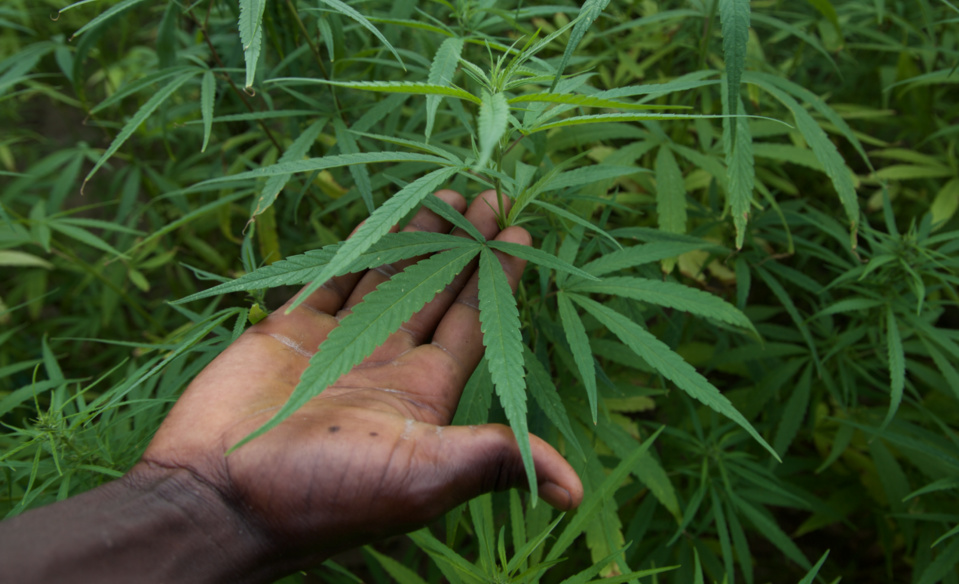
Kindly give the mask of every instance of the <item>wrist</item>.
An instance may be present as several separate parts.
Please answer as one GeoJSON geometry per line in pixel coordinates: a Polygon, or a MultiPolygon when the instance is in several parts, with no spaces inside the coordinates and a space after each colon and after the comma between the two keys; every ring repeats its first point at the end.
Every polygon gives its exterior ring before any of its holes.
{"type": "Polygon", "coordinates": [[[20,582],[193,582],[270,582],[287,571],[272,551],[267,539],[215,488],[183,469],[166,469],[141,463],[120,479],[59,503],[27,512],[0,525],[0,563],[8,573],[18,573],[20,582]]]}

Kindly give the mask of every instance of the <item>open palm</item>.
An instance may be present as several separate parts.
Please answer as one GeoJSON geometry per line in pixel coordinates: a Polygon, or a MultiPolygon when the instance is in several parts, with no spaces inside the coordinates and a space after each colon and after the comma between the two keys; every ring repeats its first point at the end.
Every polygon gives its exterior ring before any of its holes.
{"type": "MultiPolygon", "coordinates": [[[[482,493],[525,484],[525,475],[513,433],[503,425],[449,427],[463,388],[484,353],[477,307],[477,281],[472,264],[368,358],[275,428],[226,457],[226,451],[273,416],[291,394],[316,349],[347,313],[378,285],[415,259],[359,274],[344,275],[323,286],[288,315],[283,308],[251,328],[203,370],[180,399],[146,451],[141,465],[186,470],[214,488],[236,507],[262,539],[297,565],[313,563],[336,551],[388,535],[415,529],[460,503],[482,493]]],[[[530,436],[541,496],[549,503],[564,510],[576,506],[582,498],[582,485],[570,465],[548,443],[530,436]]],[[[516,226],[500,232],[495,220],[497,202],[493,192],[482,193],[466,211],[465,199],[450,190],[436,194],[459,210],[487,238],[528,245],[529,234],[516,226]]],[[[423,208],[404,229],[410,231],[448,232],[452,225],[423,208]]],[[[499,256],[514,291],[525,264],[521,259],[499,256]]]]}

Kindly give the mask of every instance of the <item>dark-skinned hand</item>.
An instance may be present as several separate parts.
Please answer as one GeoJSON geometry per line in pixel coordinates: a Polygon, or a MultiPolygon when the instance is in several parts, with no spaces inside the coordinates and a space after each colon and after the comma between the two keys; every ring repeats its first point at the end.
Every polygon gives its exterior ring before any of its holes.
{"type": "MultiPolygon", "coordinates": [[[[474,263],[362,363],[273,429],[225,457],[227,450],[270,419],[289,397],[314,352],[343,317],[378,285],[415,260],[332,279],[287,315],[285,306],[250,328],[198,375],[175,405],[138,464],[122,479],[88,494],[87,510],[64,508],[60,519],[97,522],[95,510],[115,501],[114,517],[99,520],[106,530],[118,522],[137,543],[134,553],[114,558],[118,576],[124,566],[160,561],[155,580],[133,577],[135,581],[262,581],[319,563],[337,551],[421,527],[457,505],[482,493],[525,485],[526,477],[514,436],[505,425],[449,427],[464,386],[483,356],[474,263]],[[167,520],[149,527],[123,518],[141,508],[166,510],[167,520]],[[200,569],[194,556],[202,551],[215,569],[200,569]],[[147,530],[159,534],[152,543],[147,530]]],[[[546,502],[565,511],[580,504],[583,487],[573,469],[556,450],[538,437],[530,436],[540,495],[546,502]]],[[[478,196],[468,209],[462,196],[449,190],[435,194],[461,212],[486,238],[529,245],[529,233],[517,226],[500,231],[496,223],[497,198],[491,190],[478,196]]],[[[451,225],[424,207],[403,230],[449,232],[451,225]]],[[[526,262],[497,252],[514,292],[526,262]]],[[[20,516],[17,522],[55,507],[62,503],[20,516]]],[[[102,562],[98,569],[110,575],[110,565],[102,562]]],[[[0,543],[9,531],[0,523],[0,543]]]]}

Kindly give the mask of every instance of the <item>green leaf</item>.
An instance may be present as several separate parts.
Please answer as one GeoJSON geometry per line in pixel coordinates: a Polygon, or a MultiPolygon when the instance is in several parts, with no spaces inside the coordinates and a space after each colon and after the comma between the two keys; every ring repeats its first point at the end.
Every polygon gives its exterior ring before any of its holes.
{"type": "Polygon", "coordinates": [[[891,383],[890,388],[890,405],[887,414],[878,431],[880,434],[884,431],[897,412],[902,399],[905,385],[905,353],[897,321],[890,303],[886,308],[887,355],[889,366],[891,383]]]}
{"type": "Polygon", "coordinates": [[[555,560],[565,551],[596,516],[603,507],[603,503],[612,497],[635,466],[646,453],[662,431],[664,427],[660,427],[619,463],[594,492],[589,493],[561,534],[557,538],[546,558],[547,561],[555,560]]]}
{"type": "Polygon", "coordinates": [[[188,81],[198,74],[199,70],[194,70],[178,77],[164,86],[148,100],[124,126],[120,132],[84,179],[84,186],[103,165],[132,135],[141,124],[164,102],[177,90],[188,81]]]}
{"type": "Polygon", "coordinates": [[[381,81],[369,82],[339,82],[322,79],[304,78],[279,78],[271,80],[272,83],[323,84],[374,92],[395,93],[418,95],[431,95],[449,97],[465,100],[480,105],[483,101],[468,92],[455,86],[449,85],[441,85],[419,82],[385,82],[381,81]]]}
{"type": "Polygon", "coordinates": [[[337,167],[359,164],[365,164],[391,162],[419,162],[436,164],[447,167],[451,162],[447,159],[420,153],[390,152],[375,152],[346,155],[336,155],[291,162],[279,163],[232,175],[214,178],[203,181],[191,187],[187,191],[198,190],[218,184],[249,180],[280,175],[319,171],[337,167]]]}
{"type": "Polygon", "coordinates": [[[775,451],[728,400],[725,396],[691,366],[665,344],[643,328],[622,315],[588,298],[571,294],[570,298],[582,306],[600,322],[618,337],[642,359],[692,397],[738,424],[778,460],[779,456],[775,451]]]}
{"type": "Polygon", "coordinates": [[[934,225],[941,225],[952,218],[959,209],[959,177],[946,183],[938,193],[935,198],[930,208],[930,212],[932,216],[932,221],[934,225]]]}
{"type": "MultiPolygon", "coordinates": [[[[367,167],[360,165],[350,165],[349,170],[361,198],[365,204],[369,213],[373,212],[375,208],[373,199],[371,179],[367,167]]],[[[347,155],[352,155],[360,152],[359,147],[353,135],[347,128],[343,120],[338,117],[333,117],[333,123],[337,144],[342,154],[347,155]]]]}
{"type": "Polygon", "coordinates": [[[390,50],[396,59],[405,70],[406,68],[401,57],[397,51],[382,33],[363,15],[341,0],[319,0],[330,6],[337,12],[354,20],[369,31],[382,43],[390,50]]]}
{"type": "MultiPolygon", "coordinates": [[[[638,122],[658,120],[662,121],[677,120],[700,119],[720,118],[724,116],[714,115],[684,114],[641,114],[619,113],[608,113],[576,116],[553,122],[535,125],[526,129],[526,133],[534,133],[557,128],[588,124],[624,122],[638,122]]],[[[754,118],[759,116],[749,116],[754,118]]]]}
{"type": "Polygon", "coordinates": [[[812,5],[818,11],[831,23],[840,37],[842,36],[842,31],[837,12],[830,0],[806,0],[808,4],[812,5]]]}
{"type": "MultiPolygon", "coordinates": [[[[258,269],[233,280],[177,300],[174,304],[181,304],[204,298],[240,291],[256,290],[291,285],[301,285],[312,282],[342,246],[341,242],[320,249],[289,257],[258,269]]],[[[476,244],[467,239],[443,234],[419,232],[388,233],[356,259],[354,263],[344,268],[338,275],[372,268],[406,259],[454,248],[469,247],[476,244]]]]}
{"type": "Polygon", "coordinates": [[[670,233],[676,233],[685,234],[687,226],[686,199],[686,191],[681,171],[672,152],[667,145],[659,147],[655,165],[658,225],[661,230],[670,233]]]}
{"type": "Polygon", "coordinates": [[[712,246],[711,242],[677,242],[668,241],[664,242],[655,242],[632,246],[603,255],[585,265],[583,270],[595,276],[600,276],[613,272],[637,266],[655,262],[712,246]]]}
{"type": "MultiPolygon", "coordinates": [[[[666,471],[655,457],[647,451],[632,469],[632,474],[648,487],[653,496],[668,510],[678,522],[682,520],[682,513],[675,490],[666,471]]],[[[620,426],[613,423],[596,424],[592,429],[599,438],[621,459],[626,458],[636,447],[636,439],[620,426]]]]}
{"type": "Polygon", "coordinates": [[[208,70],[204,73],[201,85],[201,115],[204,127],[204,135],[201,152],[205,152],[211,135],[213,119],[216,85],[216,81],[213,72],[208,70]]]}
{"type": "Polygon", "coordinates": [[[906,501],[915,497],[938,491],[952,489],[959,489],[959,477],[946,477],[935,481],[911,493],[902,499],[906,501]]]}
{"type": "Polygon", "coordinates": [[[818,573],[825,561],[829,557],[830,550],[827,550],[814,566],[811,568],[799,583],[800,584],[813,584],[818,573]]]}
{"type": "MultiPolygon", "coordinates": [[[[71,41],[88,31],[96,27],[110,19],[110,18],[130,9],[144,2],[146,0],[124,0],[108,9],[76,31],[70,38],[71,41]]],[[[61,13],[69,8],[74,8],[86,2],[79,2],[57,11],[61,13]]]]}
{"type": "Polygon", "coordinates": [[[578,94],[534,93],[520,95],[508,99],[508,104],[525,103],[554,103],[582,107],[589,107],[632,110],[656,110],[679,109],[689,109],[689,106],[670,106],[630,103],[593,96],[578,94]]]}
{"type": "MultiPolygon", "coordinates": [[[[459,38],[446,38],[437,50],[432,61],[428,77],[428,83],[432,85],[447,86],[452,82],[464,44],[463,40],[459,38]]],[[[425,133],[426,140],[430,138],[434,126],[435,118],[442,96],[428,95],[426,105],[427,119],[425,133]]]]}
{"type": "Polygon", "coordinates": [[[955,570],[955,566],[959,560],[959,539],[954,539],[952,543],[940,552],[935,559],[927,566],[926,566],[918,580],[917,584],[934,584],[943,580],[950,572],[955,570]]]}
{"type": "Polygon", "coordinates": [[[509,111],[509,106],[503,93],[490,93],[484,90],[482,96],[478,118],[479,157],[473,169],[483,169],[506,130],[508,125],[509,111]]]}
{"type": "Polygon", "coordinates": [[[803,372],[802,376],[791,392],[783,410],[782,418],[776,428],[773,446],[780,455],[784,455],[794,440],[800,428],[809,408],[809,402],[811,391],[811,385],[812,369],[807,366],[803,372]]]}
{"type": "Polygon", "coordinates": [[[788,535],[782,531],[776,523],[766,515],[742,498],[730,491],[728,495],[735,506],[757,529],[763,537],[778,548],[788,557],[808,570],[812,568],[808,560],[788,535]]]}
{"type": "Polygon", "coordinates": [[[802,317],[792,299],[781,283],[766,270],[757,266],[755,270],[779,301],[782,306],[787,312],[802,335],[816,364],[817,368],[821,376],[822,366],[816,344],[813,339],[812,335],[806,322],[802,317]]]}
{"type": "Polygon", "coordinates": [[[354,262],[359,256],[367,250],[425,198],[430,195],[442,184],[451,178],[459,170],[456,168],[444,168],[432,172],[408,184],[374,212],[353,234],[342,246],[315,280],[305,288],[297,300],[288,310],[293,310],[310,294],[354,262]]]}
{"type": "MultiPolygon", "coordinates": [[[[755,164],[752,140],[748,121],[745,117],[723,118],[723,143],[726,160],[727,189],[729,204],[736,229],[736,248],[741,249],[744,242],[747,223],[752,202],[755,183],[755,164]]],[[[729,95],[727,85],[723,85],[723,110],[726,115],[736,114],[743,109],[738,94],[734,96],[729,95]]]]}
{"type": "Polygon", "coordinates": [[[671,282],[632,277],[611,277],[595,283],[589,282],[578,283],[568,288],[570,291],[613,295],[687,312],[743,328],[755,333],[756,330],[751,322],[741,311],[717,296],[691,287],[671,282]]]}
{"type": "Polygon", "coordinates": [[[379,553],[371,547],[367,546],[363,550],[372,556],[392,578],[392,580],[400,584],[427,584],[424,580],[412,570],[402,563],[388,556],[379,553]]]}
{"type": "Polygon", "coordinates": [[[595,364],[593,358],[586,329],[567,295],[562,291],[557,294],[558,307],[561,323],[576,366],[584,383],[593,424],[597,424],[598,403],[595,364]]]}
{"type": "Polygon", "coordinates": [[[574,433],[561,398],[558,393],[554,382],[549,373],[533,352],[529,348],[524,346],[524,362],[528,377],[528,386],[530,394],[549,419],[553,423],[576,453],[585,460],[585,454],[574,433]]]}
{"type": "Polygon", "coordinates": [[[835,188],[851,225],[851,229],[854,237],[858,228],[859,210],[859,203],[851,172],[838,150],[812,116],[798,103],[790,96],[769,84],[761,83],[761,87],[786,106],[792,112],[800,131],[835,188]]]}
{"type": "Polygon", "coordinates": [[[253,84],[262,45],[263,33],[262,21],[267,0],[240,0],[240,15],[238,23],[240,38],[243,49],[246,66],[246,72],[245,87],[249,90],[253,84]]]}
{"type": "Polygon", "coordinates": [[[313,398],[333,384],[367,357],[405,322],[448,285],[479,251],[479,244],[474,244],[469,247],[455,249],[434,255],[407,268],[390,278],[365,297],[331,332],[311,359],[298,384],[287,401],[271,419],[231,448],[231,452],[276,426],[313,398]]]}
{"type": "Polygon", "coordinates": [[[407,535],[413,542],[429,555],[432,560],[439,566],[446,566],[456,571],[459,575],[467,577],[471,581],[477,584],[486,584],[489,580],[488,576],[474,565],[466,560],[434,537],[426,527],[407,535]]]}
{"type": "MultiPolygon", "coordinates": [[[[301,160],[309,151],[316,141],[327,121],[322,119],[315,122],[302,132],[281,157],[278,162],[280,164],[293,162],[301,160]]],[[[272,206],[277,197],[292,177],[292,173],[288,174],[270,176],[256,201],[250,217],[251,221],[272,206]]]]}
{"type": "MultiPolygon", "coordinates": [[[[719,10],[722,29],[724,58],[726,70],[726,91],[729,97],[728,103],[739,105],[740,88],[742,76],[745,66],[746,55],[749,36],[750,18],[750,9],[749,0],[719,0],[719,10]]],[[[731,142],[737,145],[736,134],[738,124],[732,124],[731,129],[731,142]]],[[[732,108],[731,114],[739,114],[737,108],[732,108]]]]}
{"type": "Polygon", "coordinates": [[[561,208],[546,202],[538,200],[531,200],[531,204],[538,206],[547,210],[553,214],[568,220],[600,235],[607,239],[617,248],[622,249],[621,245],[603,229],[589,221],[579,216],[569,212],[561,208]]]}
{"type": "Polygon", "coordinates": [[[0,250],[0,266],[29,267],[41,267],[47,269],[53,269],[54,265],[47,261],[41,258],[28,253],[14,250],[0,250]]]}
{"type": "Polygon", "coordinates": [[[529,246],[509,242],[491,241],[487,244],[492,248],[514,256],[560,272],[572,275],[594,281],[599,281],[599,279],[585,271],[572,265],[549,253],[529,246]]]}
{"type": "Polygon", "coordinates": [[[515,299],[506,275],[499,261],[491,250],[484,246],[481,252],[478,270],[480,320],[486,358],[497,395],[516,438],[525,467],[532,499],[535,503],[538,495],[536,475],[532,457],[526,418],[526,395],[525,372],[523,366],[523,346],[520,331],[522,327],[515,299]]]}
{"type": "Polygon", "coordinates": [[[118,257],[127,258],[127,256],[115,248],[99,237],[84,229],[58,221],[51,221],[46,224],[53,230],[59,232],[75,240],[118,257]]]}
{"type": "Polygon", "coordinates": [[[586,0],[575,20],[574,26],[560,62],[556,69],[555,76],[549,91],[554,92],[573,53],[588,30],[609,3],[609,0],[586,0]]]}

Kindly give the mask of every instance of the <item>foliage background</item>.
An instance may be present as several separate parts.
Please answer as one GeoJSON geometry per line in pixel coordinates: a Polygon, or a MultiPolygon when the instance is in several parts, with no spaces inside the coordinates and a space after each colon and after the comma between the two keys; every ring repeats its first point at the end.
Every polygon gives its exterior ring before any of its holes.
{"type": "MultiPolygon", "coordinates": [[[[310,158],[439,148],[460,162],[450,185],[467,195],[496,184],[508,195],[536,199],[515,217],[555,259],[531,269],[518,297],[526,375],[524,424],[565,451],[584,478],[588,499],[581,510],[559,521],[541,547],[526,546],[559,516],[515,493],[483,497],[431,529],[349,565],[367,581],[585,581],[631,571],[680,566],[641,581],[796,581],[817,571],[825,581],[957,582],[959,508],[957,253],[959,8],[945,0],[633,1],[539,4],[475,1],[410,3],[310,1],[78,2],[11,0],[0,8],[0,321],[0,507],[7,516],[90,488],[132,466],[182,386],[247,324],[294,289],[262,285],[179,305],[169,302],[343,238],[354,225],[432,167],[417,161],[326,168],[236,181],[203,181],[310,158]],[[717,387],[783,460],[779,464],[743,428],[705,406],[665,371],[672,353],[637,360],[633,345],[587,301],[569,302],[573,294],[588,294],[662,340],[717,387]],[[553,93],[618,100],[620,108],[510,102],[511,122],[478,80],[510,62],[508,46],[522,50],[538,29],[538,40],[560,31],[527,62],[509,96],[549,91],[558,68],[569,76],[553,93]],[[721,115],[740,107],[750,118],[707,117],[559,126],[513,142],[538,107],[555,120],[631,110],[638,103],[692,108],[667,113],[721,115]],[[309,83],[302,80],[456,83],[483,103],[309,83]],[[443,75],[448,38],[465,40],[456,72],[443,75]],[[603,278],[605,288],[593,288],[562,272],[571,264],[603,278]],[[658,295],[635,296],[639,280],[674,285],[658,295]]],[[[482,371],[472,381],[457,421],[519,419],[482,371]]],[[[345,568],[330,564],[305,580],[352,581],[345,568]]]]}

